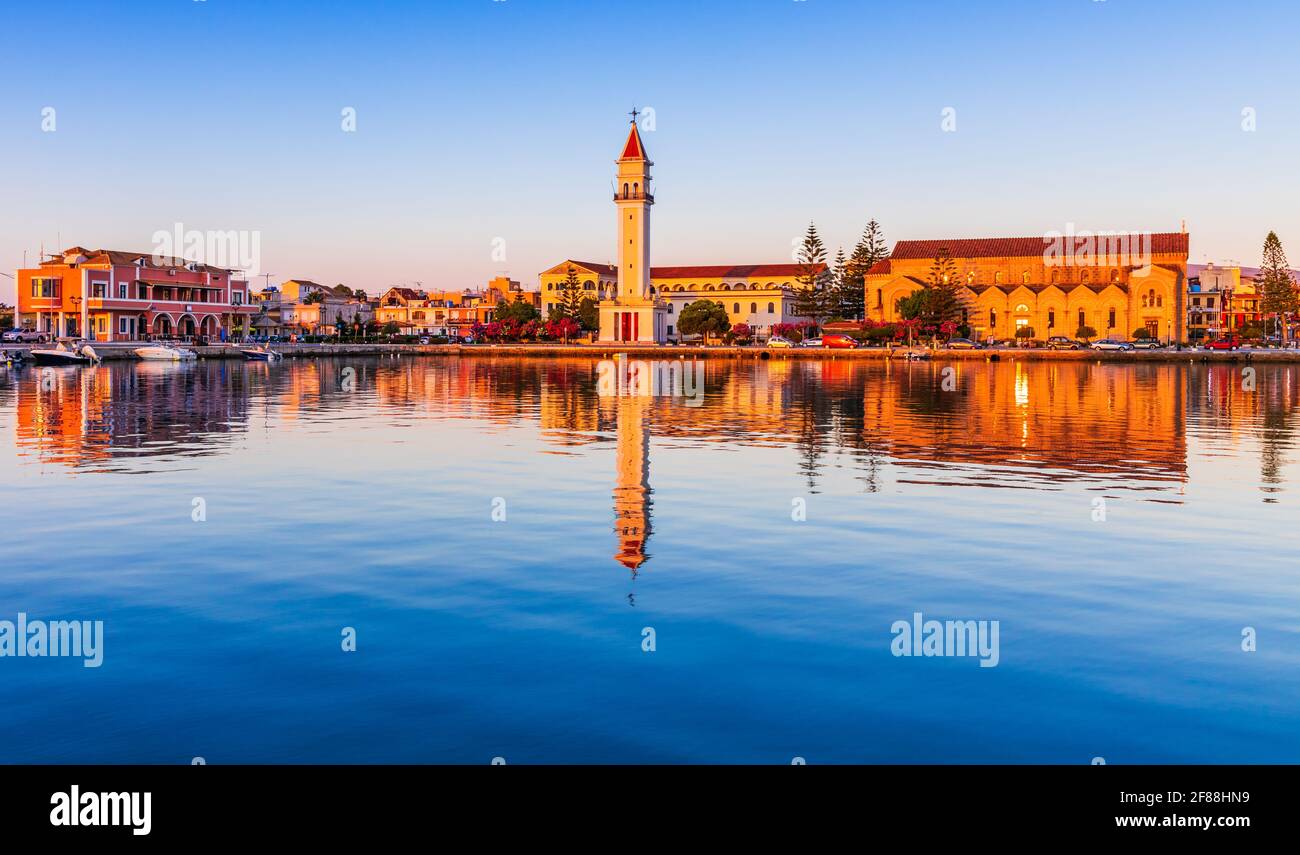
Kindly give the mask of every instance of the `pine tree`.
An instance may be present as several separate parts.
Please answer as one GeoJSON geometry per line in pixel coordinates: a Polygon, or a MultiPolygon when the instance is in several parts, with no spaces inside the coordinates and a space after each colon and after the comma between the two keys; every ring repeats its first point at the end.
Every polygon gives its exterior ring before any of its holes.
{"type": "Polygon", "coordinates": [[[861,318],[865,316],[866,301],[865,296],[865,277],[873,266],[888,257],[888,251],[879,224],[873,219],[867,225],[861,238],[850,257],[846,270],[846,275],[841,302],[850,312],[847,317],[861,318]]]}
{"type": "Polygon", "coordinates": [[[812,319],[819,324],[827,315],[827,289],[828,275],[826,267],[826,251],[814,224],[810,223],[802,244],[797,253],[797,265],[796,280],[799,286],[792,308],[794,314],[812,319]]]}
{"type": "Polygon", "coordinates": [[[571,265],[567,270],[567,276],[560,285],[560,293],[559,300],[562,317],[575,320],[580,318],[582,300],[584,296],[581,285],[575,269],[571,265]]]}
{"type": "Polygon", "coordinates": [[[1300,310],[1300,299],[1297,295],[1296,285],[1280,241],[1275,232],[1269,231],[1264,244],[1260,275],[1255,279],[1261,298],[1261,308],[1264,313],[1275,315],[1281,320],[1273,329],[1285,328],[1285,318],[1300,310]]]}
{"type": "Polygon", "coordinates": [[[827,311],[828,316],[837,317],[841,319],[850,319],[856,317],[852,311],[853,307],[845,304],[847,280],[847,260],[842,246],[837,251],[830,273],[828,290],[827,311]]]}
{"type": "Polygon", "coordinates": [[[962,309],[964,305],[957,281],[957,268],[950,255],[949,251],[946,247],[940,249],[932,264],[928,280],[925,286],[925,319],[936,324],[948,321],[959,321],[962,309]]]}

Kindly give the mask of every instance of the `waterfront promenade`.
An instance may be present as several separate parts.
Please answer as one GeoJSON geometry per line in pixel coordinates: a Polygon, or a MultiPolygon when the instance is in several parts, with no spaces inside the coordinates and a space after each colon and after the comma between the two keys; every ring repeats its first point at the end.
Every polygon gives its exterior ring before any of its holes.
{"type": "MultiPolygon", "coordinates": [[[[1079,362],[1160,363],[1215,362],[1300,363],[1300,349],[1244,349],[1236,351],[1212,351],[1189,348],[1123,352],[1084,350],[1056,351],[1039,348],[991,348],[972,350],[927,349],[918,347],[839,349],[813,348],[770,348],[751,346],[621,346],[597,344],[566,345],[509,343],[468,345],[448,344],[429,345],[373,343],[278,343],[269,346],[287,358],[411,355],[473,357],[516,356],[567,358],[607,358],[620,354],[646,359],[743,359],[867,361],[907,360],[909,352],[942,361],[997,361],[1006,360],[1079,362]]],[[[239,345],[183,345],[203,359],[243,359],[239,345]]],[[[91,343],[104,360],[135,360],[134,350],[142,343],[91,343]]],[[[0,351],[29,353],[31,346],[6,345],[0,351]]]]}

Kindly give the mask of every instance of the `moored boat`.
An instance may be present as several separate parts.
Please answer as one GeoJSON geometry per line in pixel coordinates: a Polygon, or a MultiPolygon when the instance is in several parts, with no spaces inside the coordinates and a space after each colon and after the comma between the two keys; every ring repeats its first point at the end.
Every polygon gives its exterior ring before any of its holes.
{"type": "Polygon", "coordinates": [[[197,359],[197,354],[190,350],[158,344],[138,347],[134,351],[137,357],[143,360],[158,361],[178,361],[192,359],[197,359]]]}
{"type": "Polygon", "coordinates": [[[281,354],[268,348],[256,347],[254,348],[242,348],[241,352],[245,360],[252,361],[277,362],[283,358],[281,354]]]}
{"type": "Polygon", "coordinates": [[[70,349],[61,341],[55,348],[34,349],[30,352],[33,359],[37,365],[73,365],[88,364],[99,361],[99,356],[90,345],[82,345],[76,348],[70,349]]]}

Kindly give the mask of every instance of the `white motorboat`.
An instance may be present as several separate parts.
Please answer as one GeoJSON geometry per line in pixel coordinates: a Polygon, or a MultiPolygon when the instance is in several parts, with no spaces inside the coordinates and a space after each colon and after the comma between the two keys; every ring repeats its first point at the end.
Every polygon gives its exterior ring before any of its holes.
{"type": "Polygon", "coordinates": [[[62,341],[53,349],[33,349],[30,353],[37,365],[74,365],[96,363],[100,361],[100,357],[89,344],[83,344],[72,349],[68,348],[62,341]]]}
{"type": "Polygon", "coordinates": [[[139,347],[134,350],[135,355],[142,360],[159,361],[177,361],[197,359],[197,354],[190,350],[158,344],[139,347]]]}

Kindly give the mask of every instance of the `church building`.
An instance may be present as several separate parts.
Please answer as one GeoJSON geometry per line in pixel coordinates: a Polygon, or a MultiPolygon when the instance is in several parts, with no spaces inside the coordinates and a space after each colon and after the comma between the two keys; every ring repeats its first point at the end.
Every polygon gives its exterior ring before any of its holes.
{"type": "Polygon", "coordinates": [[[1012,339],[1026,327],[1039,341],[1054,336],[1076,337],[1081,328],[1091,328],[1097,337],[1129,338],[1139,329],[1166,343],[1187,340],[1185,301],[1190,237],[1185,233],[1135,233],[1131,235],[1071,235],[1046,237],[899,241],[888,259],[877,263],[865,276],[865,305],[868,318],[891,323],[901,319],[897,302],[929,283],[937,256],[945,252],[953,260],[962,307],[962,320],[976,341],[1012,339]]]}

